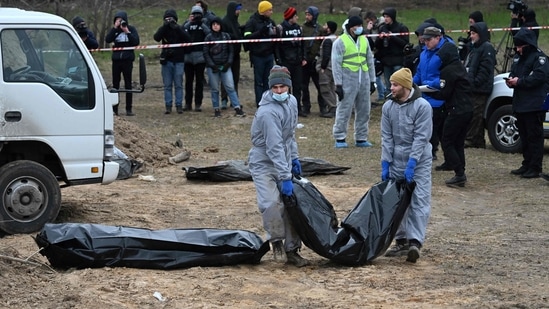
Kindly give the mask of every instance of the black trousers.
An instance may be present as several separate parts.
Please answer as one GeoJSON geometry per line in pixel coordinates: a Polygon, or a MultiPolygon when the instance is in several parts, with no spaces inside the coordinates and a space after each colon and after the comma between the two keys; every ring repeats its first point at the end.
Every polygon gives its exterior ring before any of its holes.
{"type": "Polygon", "coordinates": [[[444,105],[440,107],[433,107],[432,109],[433,113],[432,118],[433,123],[432,130],[432,135],[430,141],[432,148],[432,154],[435,155],[438,149],[438,146],[440,142],[440,139],[443,133],[443,127],[446,116],[445,108],[444,105]]]}
{"type": "Polygon", "coordinates": [[[205,78],[204,76],[206,64],[204,63],[195,64],[189,63],[185,63],[184,71],[185,73],[185,103],[188,108],[192,107],[193,91],[193,83],[196,76],[196,84],[194,90],[195,104],[195,108],[200,108],[202,104],[203,96],[203,90],[205,78]]]}
{"type": "Polygon", "coordinates": [[[319,77],[318,73],[315,67],[315,61],[308,61],[306,65],[301,67],[303,72],[302,81],[302,95],[301,100],[303,107],[303,112],[310,113],[311,105],[311,101],[309,89],[309,85],[311,78],[317,90],[317,99],[319,107],[321,113],[325,112],[325,104],[320,92],[319,77]]]}
{"type": "Polygon", "coordinates": [[[544,146],[543,123],[545,116],[545,111],[539,111],[537,112],[515,113],[517,119],[516,123],[522,145],[522,150],[523,158],[522,165],[535,172],[542,172],[542,167],[544,146]]]}
{"type": "MultiPolygon", "coordinates": [[[[132,89],[132,80],[133,60],[117,60],[112,62],[112,74],[113,78],[112,82],[115,89],[120,89],[121,75],[123,76],[124,80],[124,89],[132,89]]],[[[131,113],[133,104],[133,97],[131,92],[126,92],[126,111],[131,113]]],[[[118,114],[118,104],[113,107],[113,112],[118,114]]]]}
{"type": "Polygon", "coordinates": [[[465,169],[465,156],[464,145],[468,127],[472,118],[473,112],[466,112],[468,113],[456,114],[451,114],[447,115],[444,121],[441,142],[442,149],[444,153],[444,165],[454,170],[455,174],[458,176],[463,176],[465,169]]]}
{"type": "Polygon", "coordinates": [[[303,79],[303,68],[300,63],[296,64],[282,60],[281,64],[286,67],[287,67],[291,75],[292,85],[291,89],[291,93],[296,98],[299,112],[302,112],[304,110],[301,101],[303,89],[302,81],[303,79]]]}

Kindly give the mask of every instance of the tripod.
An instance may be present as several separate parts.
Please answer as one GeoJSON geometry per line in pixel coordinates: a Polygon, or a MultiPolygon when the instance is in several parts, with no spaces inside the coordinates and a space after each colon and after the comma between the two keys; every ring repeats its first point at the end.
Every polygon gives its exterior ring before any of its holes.
{"type": "Polygon", "coordinates": [[[511,30],[507,30],[498,45],[496,49],[496,55],[499,54],[503,44],[505,41],[505,47],[502,61],[500,62],[501,66],[496,65],[495,69],[498,74],[509,72],[511,63],[513,58],[515,54],[515,51],[513,47],[513,38],[511,30]]]}

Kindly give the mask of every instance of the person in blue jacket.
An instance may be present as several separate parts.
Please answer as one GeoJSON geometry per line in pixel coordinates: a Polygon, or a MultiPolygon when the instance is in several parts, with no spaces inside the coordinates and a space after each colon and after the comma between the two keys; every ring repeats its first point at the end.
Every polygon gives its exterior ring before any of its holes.
{"type": "MultiPolygon", "coordinates": [[[[425,46],[420,55],[419,63],[413,79],[413,82],[419,86],[427,86],[433,89],[442,89],[440,76],[441,60],[437,53],[445,43],[454,44],[447,37],[443,36],[441,29],[431,26],[424,29],[423,33],[420,38],[424,42],[425,46]]],[[[432,152],[433,160],[437,159],[436,153],[442,134],[442,129],[445,115],[444,106],[444,100],[435,98],[426,91],[422,95],[430,104],[433,110],[433,130],[430,142],[432,146],[432,152]]]]}

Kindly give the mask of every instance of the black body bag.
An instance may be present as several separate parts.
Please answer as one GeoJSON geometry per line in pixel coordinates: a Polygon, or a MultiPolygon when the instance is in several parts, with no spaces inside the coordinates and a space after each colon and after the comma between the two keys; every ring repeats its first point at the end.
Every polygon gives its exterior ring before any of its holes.
{"type": "Polygon", "coordinates": [[[380,182],[371,187],[338,227],[338,220],[332,205],[328,202],[313,184],[305,178],[294,180],[294,194],[291,198],[284,197],[285,207],[289,213],[293,226],[305,245],[320,255],[338,263],[351,266],[364,265],[384,253],[390,245],[402,220],[410,202],[415,183],[407,184],[403,181],[388,181],[380,182]]]}
{"type": "Polygon", "coordinates": [[[258,235],[252,232],[240,230],[202,229],[175,229],[155,230],[127,227],[92,224],[67,223],[63,224],[46,224],[35,240],[38,246],[43,249],[39,252],[45,256],[53,267],[66,269],[71,268],[126,267],[136,268],[159,269],[173,269],[200,266],[219,266],[241,264],[258,264],[264,254],[270,250],[268,242],[264,242],[258,235]]]}

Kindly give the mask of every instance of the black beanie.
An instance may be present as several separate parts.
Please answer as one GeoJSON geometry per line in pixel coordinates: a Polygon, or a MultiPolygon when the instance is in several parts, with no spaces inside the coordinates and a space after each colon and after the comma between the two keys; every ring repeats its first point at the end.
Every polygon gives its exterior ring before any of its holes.
{"type": "Polygon", "coordinates": [[[361,17],[357,16],[353,16],[349,18],[347,25],[348,29],[352,28],[353,27],[358,25],[362,25],[363,23],[363,21],[361,17]]]}
{"type": "Polygon", "coordinates": [[[337,23],[336,23],[333,21],[327,21],[327,25],[330,30],[330,31],[333,35],[336,31],[337,29],[337,23]]]}
{"type": "Polygon", "coordinates": [[[476,22],[483,22],[483,14],[479,11],[473,11],[469,16],[469,18],[474,20],[476,22]]]}
{"type": "Polygon", "coordinates": [[[174,18],[177,22],[178,21],[178,17],[176,11],[173,9],[169,9],[167,10],[166,10],[163,17],[164,19],[170,17],[174,18]]]}

